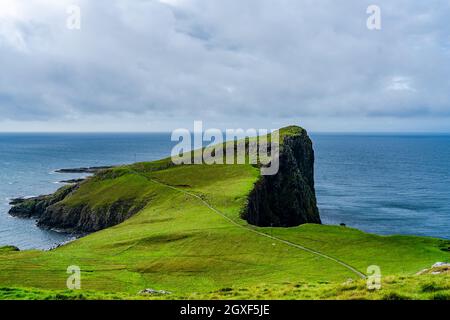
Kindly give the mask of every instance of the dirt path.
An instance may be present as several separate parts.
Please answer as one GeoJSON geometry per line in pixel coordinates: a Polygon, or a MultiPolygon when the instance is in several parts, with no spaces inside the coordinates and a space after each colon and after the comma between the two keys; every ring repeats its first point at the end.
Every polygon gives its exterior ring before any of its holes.
{"type": "Polygon", "coordinates": [[[185,194],[195,198],[202,202],[202,204],[234,225],[238,227],[242,228],[259,235],[287,245],[316,255],[334,262],[346,268],[357,275],[357,276],[365,280],[366,275],[359,271],[355,268],[344,262],[336,258],[334,258],[318,251],[308,248],[286,240],[276,237],[254,229],[248,226],[242,225],[238,223],[221,212],[217,209],[212,206],[207,202],[199,196],[195,194],[179,188],[172,186],[150,178],[140,174],[137,171],[136,173],[144,177],[150,181],[163,186],[185,194]]]}

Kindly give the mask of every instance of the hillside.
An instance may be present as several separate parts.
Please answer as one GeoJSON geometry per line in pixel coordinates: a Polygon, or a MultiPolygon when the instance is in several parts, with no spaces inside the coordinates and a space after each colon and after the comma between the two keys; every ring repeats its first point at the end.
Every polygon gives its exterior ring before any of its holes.
{"type": "MultiPolygon", "coordinates": [[[[0,251],[0,297],[13,298],[34,298],[55,297],[66,289],[67,267],[71,265],[80,266],[82,274],[82,290],[71,295],[83,294],[88,298],[150,298],[136,295],[142,290],[148,288],[172,292],[163,298],[212,298],[216,297],[241,298],[333,298],[333,291],[336,297],[351,298],[354,291],[355,297],[382,298],[399,290],[402,297],[434,298],[435,291],[420,292],[420,288],[434,283],[441,298],[450,297],[449,274],[414,276],[418,272],[439,261],[448,262],[450,258],[449,241],[429,238],[402,236],[387,237],[368,234],[349,228],[316,224],[305,224],[294,227],[257,227],[243,219],[256,187],[262,180],[258,166],[246,165],[195,165],[173,166],[165,160],[106,169],[80,184],[59,200],[55,210],[51,211],[52,218],[90,227],[101,229],[108,220],[113,226],[93,233],[66,245],[47,252],[39,251],[13,251],[9,247],[0,251]],[[371,294],[364,291],[362,277],[369,265],[378,265],[389,283],[379,292],[371,294]],[[112,219],[95,219],[95,212],[112,219]],[[70,220],[74,209],[77,213],[75,222],[70,220]],[[338,294],[343,282],[349,287],[338,294]]],[[[304,130],[290,128],[281,132],[284,139],[290,139],[304,130]]]]}
{"type": "MultiPolygon", "coordinates": [[[[130,180],[127,174],[131,172],[137,174],[159,171],[175,166],[170,158],[154,162],[101,170],[85,183],[78,183],[63,187],[53,194],[26,199],[16,199],[12,201],[11,215],[26,218],[37,218],[39,226],[71,232],[88,233],[116,225],[126,220],[138,212],[149,203],[150,199],[146,194],[146,186],[130,180]]],[[[276,226],[289,227],[309,223],[321,223],[316,201],[314,186],[314,154],[312,143],[305,130],[299,127],[288,127],[280,130],[279,156],[278,174],[258,177],[248,198],[248,202],[242,210],[242,217],[250,223],[259,226],[276,226]]],[[[225,156],[228,150],[234,152],[236,164],[237,162],[237,145],[231,146],[225,143],[219,146],[225,156]]],[[[256,138],[241,140],[246,146],[245,158],[249,164],[249,146],[250,142],[259,143],[256,138]]],[[[192,159],[203,154],[197,150],[183,155],[192,159]]],[[[258,161],[252,166],[259,168],[267,167],[258,161]]],[[[69,171],[66,169],[57,171],[69,171]]]]}

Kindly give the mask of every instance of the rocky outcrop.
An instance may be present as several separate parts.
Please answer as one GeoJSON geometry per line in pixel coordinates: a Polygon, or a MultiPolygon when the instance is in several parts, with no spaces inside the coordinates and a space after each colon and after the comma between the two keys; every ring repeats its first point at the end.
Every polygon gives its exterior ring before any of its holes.
{"type": "Polygon", "coordinates": [[[430,268],[424,269],[418,272],[416,275],[422,275],[429,274],[433,275],[446,274],[450,274],[450,263],[441,262],[437,262],[430,268]]]}
{"type": "Polygon", "coordinates": [[[63,169],[59,169],[54,172],[58,173],[89,173],[91,174],[96,173],[100,171],[112,168],[112,166],[99,166],[97,167],[89,167],[73,168],[63,169]]]}
{"type": "Polygon", "coordinates": [[[80,233],[88,233],[98,231],[118,224],[126,220],[139,211],[145,206],[145,202],[137,204],[132,201],[123,201],[119,200],[115,202],[100,208],[93,208],[88,205],[72,206],[68,206],[62,203],[49,206],[39,218],[38,222],[38,226],[48,228],[80,233]]]}
{"type": "Polygon", "coordinates": [[[66,205],[63,200],[67,198],[70,194],[78,189],[79,184],[72,184],[61,188],[53,194],[24,199],[15,199],[11,201],[12,207],[9,212],[12,216],[23,218],[36,218],[38,226],[43,228],[54,229],[67,232],[80,233],[88,233],[93,232],[116,225],[124,221],[139,211],[144,207],[145,203],[137,203],[133,201],[128,201],[120,200],[102,207],[93,208],[86,204],[75,206],[66,205]]]}
{"type": "Polygon", "coordinates": [[[40,218],[49,207],[58,202],[61,201],[78,188],[78,183],[73,185],[65,186],[57,190],[54,194],[48,195],[44,195],[36,197],[24,199],[25,198],[19,198],[11,200],[10,204],[12,206],[9,212],[10,215],[21,218],[40,218]]]}
{"type": "Polygon", "coordinates": [[[285,129],[289,133],[285,134],[281,131],[280,156],[280,164],[278,174],[271,176],[262,176],[256,184],[249,196],[247,206],[241,216],[251,224],[259,226],[289,227],[296,226],[307,223],[321,223],[316,201],[314,182],[314,152],[311,141],[305,129],[297,127],[290,127],[285,129]]]}
{"type": "MultiPolygon", "coordinates": [[[[311,140],[304,129],[297,127],[290,127],[280,130],[280,147],[279,170],[277,174],[272,176],[261,176],[248,197],[248,203],[242,215],[250,224],[261,226],[291,227],[306,223],[321,223],[317,207],[314,186],[314,153],[311,140]]],[[[11,202],[10,214],[22,218],[37,218],[38,226],[77,233],[89,233],[119,224],[138,212],[148,203],[149,199],[136,199],[133,195],[126,197],[112,197],[105,201],[89,201],[82,197],[77,197],[82,190],[84,183],[88,184],[93,181],[113,180],[129,172],[130,169],[107,169],[110,167],[96,167],[92,168],[62,169],[57,172],[87,172],[96,174],[86,180],[71,180],[69,185],[63,187],[53,194],[27,199],[16,199],[11,202]]],[[[162,165],[151,166],[145,170],[153,169],[157,171],[173,164],[169,161],[164,161],[162,165]]]]}
{"type": "Polygon", "coordinates": [[[59,181],[59,183],[66,184],[75,184],[80,183],[86,180],[87,179],[81,178],[77,179],[75,179],[63,180],[59,181]]]}

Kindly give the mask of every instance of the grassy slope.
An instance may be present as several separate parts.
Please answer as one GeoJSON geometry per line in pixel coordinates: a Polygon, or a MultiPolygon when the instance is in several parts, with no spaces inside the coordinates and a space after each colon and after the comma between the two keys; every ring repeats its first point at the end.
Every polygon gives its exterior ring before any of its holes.
{"type": "Polygon", "coordinates": [[[343,287],[342,283],[358,276],[337,263],[264,237],[231,223],[207,207],[198,199],[154,182],[153,179],[196,194],[240,224],[246,226],[239,216],[248,194],[259,175],[259,170],[249,165],[223,166],[191,166],[167,167],[168,160],[138,164],[113,169],[84,183],[74,195],[65,200],[67,206],[86,202],[94,208],[117,200],[148,201],[147,207],[127,221],[119,225],[93,234],[50,252],[32,251],[16,252],[0,249],[0,286],[10,289],[0,289],[0,298],[137,298],[136,293],[145,288],[161,289],[173,292],[170,298],[331,298],[384,298],[394,290],[400,290],[399,296],[408,294],[412,297],[433,298],[434,291],[421,292],[421,288],[437,281],[440,297],[450,294],[447,286],[449,275],[419,278],[410,276],[438,261],[449,261],[450,253],[439,249],[447,243],[442,240],[416,237],[384,237],[367,234],[353,229],[330,226],[305,225],[297,228],[256,229],[322,252],[346,262],[364,273],[369,265],[380,265],[383,275],[390,275],[386,293],[367,293],[362,282],[354,282],[343,287]],[[82,292],[65,293],[66,270],[69,265],[79,265],[82,270],[82,292]],[[34,289],[12,289],[13,287],[34,289]]]}
{"type": "Polygon", "coordinates": [[[198,300],[221,299],[229,300],[238,299],[323,299],[343,300],[354,299],[373,299],[396,300],[418,299],[439,300],[448,300],[450,296],[450,283],[448,277],[442,276],[427,275],[425,276],[389,276],[384,279],[382,289],[371,291],[366,289],[366,284],[364,280],[360,280],[352,282],[332,283],[300,282],[264,283],[242,287],[237,286],[227,287],[211,292],[206,292],[150,296],[146,295],[140,295],[124,292],[107,293],[90,290],[75,291],[65,290],[50,290],[31,288],[0,288],[0,299],[57,299],[62,300],[99,299],[110,300],[127,299],[131,300],[154,299],[193,299],[198,300]]]}

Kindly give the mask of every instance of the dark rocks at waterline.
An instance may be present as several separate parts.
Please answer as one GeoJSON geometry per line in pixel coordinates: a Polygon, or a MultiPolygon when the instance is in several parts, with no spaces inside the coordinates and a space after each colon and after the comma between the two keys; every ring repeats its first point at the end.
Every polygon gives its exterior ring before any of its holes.
{"type": "Polygon", "coordinates": [[[78,184],[71,185],[65,186],[57,190],[54,194],[48,195],[43,195],[35,197],[29,198],[17,198],[10,201],[11,209],[9,210],[9,214],[15,217],[24,218],[39,218],[43,215],[47,208],[56,203],[64,199],[65,197],[78,188],[78,184]]]}
{"type": "Polygon", "coordinates": [[[307,134],[306,130],[302,130],[301,133],[286,136],[282,142],[280,148],[279,165],[280,163],[278,174],[271,176],[262,176],[255,185],[249,196],[247,206],[241,216],[251,224],[264,227],[291,227],[309,223],[313,223],[320,224],[321,222],[315,194],[314,181],[314,152],[310,138],[307,134]]]}
{"type": "MultiPolygon", "coordinates": [[[[64,246],[74,241],[87,235],[88,234],[82,233],[72,233],[71,236],[73,237],[68,240],[54,245],[46,250],[47,251],[52,251],[64,246]]],[[[56,230],[54,231],[58,231],[60,230],[56,230]]]]}
{"type": "Polygon", "coordinates": [[[72,179],[59,181],[59,183],[68,184],[77,184],[82,182],[86,180],[87,179],[80,178],[78,179],[72,179]]]}
{"type": "MultiPolygon", "coordinates": [[[[248,197],[248,203],[242,215],[250,224],[259,226],[290,227],[308,223],[321,223],[316,201],[314,185],[314,152],[311,141],[305,130],[298,128],[291,128],[291,134],[284,136],[280,146],[279,169],[278,174],[271,176],[261,176],[248,197]]],[[[55,194],[27,199],[15,199],[14,204],[9,213],[20,217],[37,218],[38,226],[53,229],[76,233],[90,233],[119,224],[143,209],[148,202],[148,199],[127,199],[111,199],[94,206],[88,202],[73,201],[69,200],[79,187],[81,183],[74,183],[61,188],[55,194]]],[[[107,170],[111,167],[89,167],[74,169],[61,169],[56,172],[63,173],[94,173],[94,177],[89,179],[115,179],[114,170],[107,170]]]]}
{"type": "MultiPolygon", "coordinates": [[[[36,218],[38,226],[48,229],[56,229],[60,231],[79,234],[97,231],[122,222],[136,212],[136,207],[132,204],[128,204],[121,201],[116,202],[105,208],[90,209],[87,205],[75,207],[67,207],[62,202],[79,188],[80,184],[86,180],[85,178],[79,178],[59,181],[67,185],[59,189],[53,194],[27,198],[17,198],[10,201],[11,208],[8,213],[12,216],[20,218],[36,218]]],[[[86,167],[56,170],[57,173],[83,173],[94,174],[112,168],[112,166],[101,166],[97,167],[86,167]]]]}
{"type": "MultiPolygon", "coordinates": [[[[67,205],[63,200],[70,198],[73,192],[75,192],[86,179],[73,179],[62,181],[66,186],[62,187],[52,194],[39,196],[30,198],[17,198],[10,201],[11,208],[9,212],[10,215],[21,218],[35,218],[39,227],[71,233],[78,234],[85,234],[101,230],[118,224],[124,221],[142,209],[146,203],[145,201],[139,202],[118,200],[100,207],[93,208],[86,203],[75,205],[67,205]]],[[[98,174],[113,167],[107,166],[100,167],[87,167],[71,169],[62,169],[55,171],[59,173],[85,173],[98,174]]]]}
{"type": "Polygon", "coordinates": [[[33,199],[31,198],[16,198],[14,199],[10,199],[9,201],[9,205],[13,206],[18,205],[29,199],[33,199]]]}
{"type": "Polygon", "coordinates": [[[139,211],[145,206],[146,202],[138,203],[131,201],[118,200],[102,207],[93,208],[86,204],[71,206],[66,205],[63,200],[69,197],[73,192],[79,188],[79,184],[70,184],[59,189],[53,194],[24,199],[21,198],[10,201],[12,206],[9,212],[10,215],[21,218],[36,218],[38,226],[47,229],[51,229],[69,233],[82,234],[98,231],[118,224],[126,220],[139,211]]]}
{"type": "Polygon", "coordinates": [[[102,207],[93,208],[87,204],[83,204],[76,206],[69,206],[62,203],[57,203],[46,208],[44,212],[38,219],[38,226],[44,228],[55,229],[62,230],[66,232],[77,233],[89,233],[98,231],[121,223],[143,209],[146,203],[144,202],[136,204],[132,201],[117,200],[117,201],[106,205],[102,207]]]}
{"type": "Polygon", "coordinates": [[[99,166],[97,167],[84,167],[76,168],[60,169],[54,171],[57,173],[95,173],[102,170],[110,169],[113,167],[111,166],[99,166]]]}

